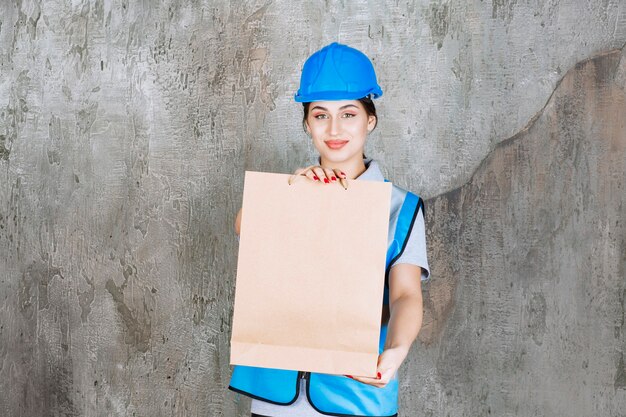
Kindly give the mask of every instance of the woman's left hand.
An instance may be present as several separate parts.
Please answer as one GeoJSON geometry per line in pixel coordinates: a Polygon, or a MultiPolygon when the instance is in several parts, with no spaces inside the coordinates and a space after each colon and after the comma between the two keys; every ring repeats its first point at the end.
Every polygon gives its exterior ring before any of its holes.
{"type": "Polygon", "coordinates": [[[387,348],[379,356],[378,360],[377,371],[379,378],[364,377],[356,376],[348,376],[355,380],[381,388],[387,385],[387,384],[393,377],[408,353],[406,349],[400,348],[387,348]]]}

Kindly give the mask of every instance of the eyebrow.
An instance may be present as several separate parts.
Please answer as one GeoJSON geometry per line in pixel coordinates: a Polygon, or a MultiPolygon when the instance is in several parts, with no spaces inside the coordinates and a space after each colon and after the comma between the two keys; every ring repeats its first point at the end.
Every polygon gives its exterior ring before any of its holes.
{"type": "MultiPolygon", "coordinates": [[[[342,106],[338,109],[341,110],[342,110],[349,107],[353,107],[358,109],[358,107],[356,105],[352,104],[348,104],[343,106],[342,106]]],[[[328,111],[328,109],[324,107],[320,106],[316,106],[311,109],[311,110],[320,109],[326,111],[328,111]]]]}

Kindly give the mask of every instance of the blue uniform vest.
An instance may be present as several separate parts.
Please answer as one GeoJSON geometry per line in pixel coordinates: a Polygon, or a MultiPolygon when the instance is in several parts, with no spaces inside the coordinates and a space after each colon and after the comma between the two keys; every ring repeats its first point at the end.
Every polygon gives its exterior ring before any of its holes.
{"type": "MultiPolygon", "coordinates": [[[[307,397],[312,407],[322,414],[337,416],[366,416],[370,417],[397,416],[398,402],[398,384],[397,373],[385,387],[379,388],[359,382],[344,376],[311,372],[306,374],[307,382],[307,397]]],[[[299,394],[299,380],[303,373],[298,371],[235,365],[233,371],[229,387],[230,390],[258,399],[280,405],[288,405],[294,403],[299,394]]],[[[390,267],[401,255],[407,243],[409,235],[423,202],[419,196],[402,189],[394,185],[392,189],[392,204],[391,204],[383,304],[389,304],[388,283],[390,267]]],[[[379,341],[379,355],[383,351],[388,325],[382,325],[379,341]]]]}

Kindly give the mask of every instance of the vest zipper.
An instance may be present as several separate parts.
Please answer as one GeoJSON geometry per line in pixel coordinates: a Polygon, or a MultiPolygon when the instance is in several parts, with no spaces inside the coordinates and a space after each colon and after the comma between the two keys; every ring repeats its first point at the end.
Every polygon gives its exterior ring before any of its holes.
{"type": "Polygon", "coordinates": [[[310,372],[300,371],[299,372],[299,379],[306,379],[309,373],[310,372]]]}

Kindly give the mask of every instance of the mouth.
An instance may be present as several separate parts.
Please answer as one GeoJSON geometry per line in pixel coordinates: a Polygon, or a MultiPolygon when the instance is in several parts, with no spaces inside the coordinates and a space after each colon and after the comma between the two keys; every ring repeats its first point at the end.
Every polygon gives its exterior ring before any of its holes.
{"type": "Polygon", "coordinates": [[[334,149],[339,149],[349,142],[350,141],[344,140],[329,140],[324,142],[326,143],[326,144],[329,148],[334,149]]]}

